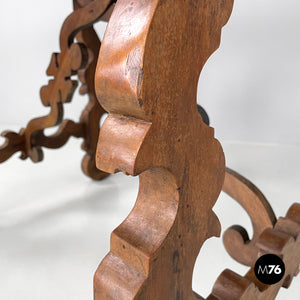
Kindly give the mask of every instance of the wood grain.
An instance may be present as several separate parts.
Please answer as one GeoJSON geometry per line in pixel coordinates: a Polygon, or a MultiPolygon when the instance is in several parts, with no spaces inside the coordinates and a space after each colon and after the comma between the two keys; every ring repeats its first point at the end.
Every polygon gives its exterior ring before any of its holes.
{"type": "Polygon", "coordinates": [[[96,92],[101,105],[110,113],[100,131],[97,154],[97,165],[101,170],[111,173],[120,171],[140,178],[139,194],[134,208],[124,222],[111,235],[111,251],[102,262],[95,274],[94,287],[95,299],[199,299],[192,290],[191,286],[194,264],[204,240],[220,234],[220,224],[212,209],[222,187],[225,174],[225,164],[223,151],[219,143],[214,137],[214,130],[203,122],[198,112],[196,99],[198,79],[202,68],[208,58],[219,46],[221,30],[229,18],[233,4],[232,0],[224,1],[156,1],[119,0],[116,4],[107,28],[100,52],[96,74],[96,92]]]}
{"type": "Polygon", "coordinates": [[[299,269],[300,257],[300,204],[294,204],[285,217],[277,220],[269,202],[255,185],[235,171],[225,167],[225,160],[221,145],[214,137],[214,130],[210,127],[207,113],[196,101],[198,79],[205,62],[219,46],[222,27],[226,24],[231,12],[233,0],[118,0],[73,0],[74,11],[64,22],[60,37],[61,52],[52,55],[47,74],[53,77],[40,91],[42,103],[51,109],[49,115],[31,120],[27,126],[18,133],[7,131],[2,133],[6,141],[0,148],[0,164],[20,150],[22,159],[29,157],[35,162],[41,161],[43,157],[42,147],[53,148],[63,147],[70,137],[84,138],[82,147],[86,152],[81,167],[87,176],[97,180],[104,178],[110,173],[122,172],[132,176],[139,176],[140,184],[136,204],[127,218],[111,235],[111,249],[98,268],[94,277],[94,300],[123,299],[194,300],[203,298],[191,290],[194,264],[203,243],[209,238],[220,234],[220,224],[212,209],[222,189],[245,209],[251,220],[254,234],[251,240],[245,229],[238,225],[231,226],[225,233],[223,239],[227,251],[236,260],[252,267],[244,277],[228,269],[219,276],[207,300],[274,300],[281,286],[288,288],[299,269]],[[257,258],[266,253],[272,253],[282,257],[286,267],[285,276],[280,282],[271,286],[262,284],[254,275],[254,264],[257,258]],[[79,122],[63,119],[63,104],[70,102],[80,81],[79,93],[88,95],[89,101],[82,113],[79,122]],[[92,24],[100,20],[109,22],[102,46],[92,24]],[[44,135],[44,129],[60,124],[58,131],[50,136],[44,135]],[[106,110],[109,114],[100,131],[99,121],[106,110]],[[79,81],[73,79],[76,74],[79,81]]]}
{"type": "Polygon", "coordinates": [[[74,12],[67,17],[62,27],[60,37],[60,44],[61,52],[52,54],[49,66],[47,70],[47,75],[53,77],[49,81],[47,85],[42,87],[40,91],[41,100],[44,106],[50,106],[50,113],[46,116],[36,118],[30,121],[25,129],[23,129],[18,133],[7,131],[3,133],[6,140],[4,144],[0,148],[0,163],[8,159],[16,152],[21,151],[21,158],[25,159],[29,157],[33,162],[40,162],[43,158],[43,154],[42,147],[53,148],[58,148],[63,146],[71,136],[84,138],[83,149],[87,152],[82,162],[82,168],[85,174],[90,177],[97,180],[101,179],[109,175],[101,171],[96,168],[95,159],[95,154],[99,131],[99,120],[105,111],[103,109],[96,100],[94,84],[94,77],[99,50],[101,44],[97,35],[93,28],[93,24],[103,18],[108,20],[114,6],[115,1],[107,0],[87,0],[83,1],[73,0],[74,8],[74,12]],[[78,85],[78,81],[73,77],[77,75],[81,82],[80,93],[88,95],[89,101],[82,114],[79,122],[74,122],[70,120],[63,120],[64,104],[71,101],[74,93],[78,85]],[[44,135],[44,129],[55,126],[60,125],[56,133],[50,136],[44,135]]]}
{"type": "Polygon", "coordinates": [[[252,267],[247,274],[243,277],[230,270],[226,270],[220,275],[215,284],[212,293],[206,300],[271,300],[275,299],[278,292],[281,287],[288,288],[292,281],[293,277],[297,275],[299,271],[300,257],[300,204],[295,202],[289,210],[285,217],[279,219],[273,228],[269,228],[263,231],[256,242],[256,246],[259,250],[257,258],[264,254],[269,253],[277,255],[282,258],[285,265],[285,273],[283,279],[276,284],[268,285],[261,283],[256,277],[254,273],[254,262],[252,267]]]}
{"type": "Polygon", "coordinates": [[[268,201],[259,189],[251,182],[247,179],[231,169],[227,168],[223,187],[223,191],[234,199],[245,209],[249,216],[253,227],[253,236],[251,241],[245,229],[238,225],[234,225],[225,231],[223,235],[223,241],[227,251],[235,260],[246,265],[251,266],[257,257],[259,250],[256,246],[256,241],[263,231],[268,228],[273,228],[276,221],[276,217],[268,201]]]}

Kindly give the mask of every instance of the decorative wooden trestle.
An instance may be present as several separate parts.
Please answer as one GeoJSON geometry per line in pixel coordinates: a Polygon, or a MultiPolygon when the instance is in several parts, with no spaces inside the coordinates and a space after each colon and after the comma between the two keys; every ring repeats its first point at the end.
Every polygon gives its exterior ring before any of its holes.
{"type": "Polygon", "coordinates": [[[74,11],[65,21],[61,31],[60,42],[61,53],[54,53],[46,73],[53,78],[40,91],[42,103],[51,108],[50,115],[34,119],[18,133],[7,131],[1,134],[7,139],[0,149],[0,163],[4,161],[20,150],[22,159],[30,158],[34,163],[43,160],[42,147],[59,148],[72,136],[84,139],[83,149],[87,152],[81,165],[85,174],[96,180],[102,179],[110,173],[123,172],[127,175],[140,176],[140,188],[135,206],[127,218],[111,235],[111,250],[101,263],[94,277],[94,299],[120,299],[179,300],[204,299],[192,291],[192,278],[195,261],[204,242],[209,238],[220,234],[220,224],[212,209],[222,189],[244,207],[251,219],[254,233],[251,241],[244,227],[234,225],[225,232],[223,238],[226,250],[236,261],[252,267],[244,277],[227,269],[219,276],[208,299],[212,300],[243,299],[274,299],[281,287],[288,287],[299,270],[300,256],[300,204],[294,204],[284,218],[276,218],[269,203],[257,187],[237,173],[225,167],[225,160],[221,145],[214,137],[214,131],[204,110],[196,104],[197,86],[200,73],[206,61],[219,45],[222,28],[230,17],[234,0],[87,0],[74,0],[74,11]],[[272,285],[264,285],[254,276],[253,264],[264,253],[272,253],[281,257],[285,263],[286,271],[282,281],[272,285]],[[82,84],[79,93],[89,95],[89,102],[78,122],[63,119],[63,105],[71,100],[78,83],[74,78],[76,74],[82,84]],[[92,25],[100,20],[109,21],[102,46],[92,25]],[[45,129],[60,124],[58,131],[49,137],[44,134],[45,129]],[[99,120],[105,112],[109,114],[99,131],[99,120]]]}

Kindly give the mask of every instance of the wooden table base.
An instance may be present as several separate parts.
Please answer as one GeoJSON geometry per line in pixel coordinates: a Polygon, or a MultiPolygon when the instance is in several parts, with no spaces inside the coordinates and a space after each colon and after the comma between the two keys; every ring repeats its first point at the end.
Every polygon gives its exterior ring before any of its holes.
{"type": "Polygon", "coordinates": [[[94,77],[98,55],[101,43],[96,33],[93,28],[93,24],[101,20],[107,21],[111,13],[114,6],[114,1],[108,0],[100,0],[96,1],[90,0],[73,0],[74,12],[67,17],[62,27],[60,37],[60,44],[61,52],[52,54],[50,64],[47,70],[47,75],[52,76],[47,85],[42,87],[40,91],[41,100],[44,106],[49,106],[51,109],[49,115],[31,120],[25,129],[21,129],[19,133],[8,131],[3,132],[2,136],[6,138],[5,144],[0,147],[0,163],[5,161],[15,153],[21,151],[21,159],[25,159],[29,157],[33,162],[40,162],[43,158],[42,147],[55,149],[63,146],[71,136],[84,139],[82,147],[86,152],[82,162],[82,170],[88,176],[96,180],[101,179],[109,175],[95,168],[95,153],[99,132],[99,123],[101,116],[106,112],[99,104],[95,96],[94,77]],[[78,92],[82,95],[88,94],[89,101],[81,115],[79,122],[74,122],[70,120],[63,120],[63,104],[71,101],[75,90],[78,85],[78,81],[82,84],[78,92]],[[44,135],[44,129],[55,126],[60,125],[56,133],[50,136],[44,135]],[[77,74],[78,80],[74,79],[77,74]]]}
{"type": "Polygon", "coordinates": [[[276,284],[268,285],[261,283],[256,277],[254,271],[254,264],[256,259],[253,260],[252,266],[248,273],[243,277],[230,270],[225,270],[218,278],[213,288],[212,294],[206,299],[211,300],[234,300],[239,299],[252,300],[257,299],[262,300],[275,299],[278,292],[281,287],[288,288],[293,280],[293,277],[297,275],[299,271],[300,255],[300,204],[294,204],[289,210],[284,218],[279,218],[273,228],[268,228],[263,231],[254,244],[258,252],[257,258],[264,254],[270,253],[275,254],[282,258],[285,264],[285,274],[281,281],[276,284]]]}
{"type": "Polygon", "coordinates": [[[223,237],[225,248],[235,260],[252,268],[244,277],[226,269],[216,281],[208,300],[262,299],[275,299],[280,287],[288,287],[298,271],[300,260],[300,204],[294,204],[285,217],[277,220],[270,205],[258,188],[236,172],[225,167],[225,160],[221,145],[214,137],[214,131],[204,110],[196,104],[197,86],[200,73],[206,61],[219,45],[222,28],[230,17],[233,0],[146,0],[93,0],[74,0],[74,11],[65,21],[61,31],[60,40],[61,53],[54,53],[46,73],[53,78],[40,91],[42,103],[51,108],[49,115],[31,120],[26,127],[18,133],[7,131],[2,134],[7,140],[0,148],[0,164],[20,150],[22,159],[30,158],[34,163],[43,160],[42,147],[59,148],[72,136],[84,139],[83,148],[86,152],[82,165],[84,173],[94,179],[99,180],[111,173],[122,172],[127,175],[140,176],[140,187],[136,204],[127,218],[111,235],[111,250],[98,267],[94,279],[94,300],[129,299],[164,300],[191,300],[203,298],[192,291],[192,277],[195,261],[204,242],[209,238],[220,234],[220,223],[212,209],[222,189],[242,206],[250,216],[254,233],[251,241],[244,227],[234,225],[226,231],[223,237]],[[281,281],[272,285],[264,285],[255,277],[253,266],[258,257],[266,253],[272,253],[282,257],[286,267],[286,273],[281,281]],[[63,105],[71,100],[78,83],[74,78],[76,74],[81,84],[80,93],[89,95],[89,102],[78,122],[63,119],[63,105]],[[109,21],[102,46],[93,28],[93,24],[100,20],[109,21]],[[61,124],[55,135],[45,136],[43,130],[61,124]],[[110,113],[100,130],[98,121],[105,112],[110,113]]]}

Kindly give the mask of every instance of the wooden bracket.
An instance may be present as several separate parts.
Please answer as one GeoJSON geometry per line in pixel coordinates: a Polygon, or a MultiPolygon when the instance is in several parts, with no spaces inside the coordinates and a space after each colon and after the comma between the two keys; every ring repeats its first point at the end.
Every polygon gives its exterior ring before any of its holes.
{"type": "Polygon", "coordinates": [[[64,145],[71,136],[84,138],[83,149],[87,152],[82,162],[82,168],[85,174],[94,179],[102,179],[108,175],[102,172],[95,167],[95,153],[99,132],[99,121],[101,117],[105,112],[96,99],[94,87],[94,77],[99,50],[101,44],[96,33],[93,28],[93,24],[102,19],[107,21],[112,10],[115,1],[109,0],[73,0],[74,6],[74,11],[65,21],[62,27],[60,37],[60,43],[61,53],[53,53],[49,66],[47,70],[47,75],[53,76],[48,85],[41,88],[40,94],[43,105],[51,107],[49,115],[31,120],[25,129],[23,129],[18,133],[7,131],[1,134],[6,138],[5,142],[0,148],[0,163],[4,162],[16,152],[21,151],[21,158],[25,159],[29,157],[33,162],[40,162],[43,158],[42,147],[53,148],[58,148],[64,145]],[[84,110],[78,123],[68,120],[63,121],[63,104],[71,101],[74,92],[79,82],[73,78],[77,75],[82,84],[79,91],[81,95],[88,94],[89,102],[84,110]],[[56,133],[50,136],[44,136],[44,129],[55,126],[61,124],[56,133]]]}

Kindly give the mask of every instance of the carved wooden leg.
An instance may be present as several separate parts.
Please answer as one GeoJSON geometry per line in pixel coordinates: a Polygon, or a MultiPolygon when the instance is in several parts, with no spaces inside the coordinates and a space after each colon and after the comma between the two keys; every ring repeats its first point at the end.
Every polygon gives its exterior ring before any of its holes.
{"type": "Polygon", "coordinates": [[[87,153],[82,162],[82,168],[85,174],[94,179],[100,179],[108,175],[95,167],[95,153],[97,141],[99,133],[99,122],[100,118],[105,111],[97,102],[94,87],[94,77],[99,50],[100,46],[100,42],[92,26],[96,22],[101,19],[107,20],[112,10],[114,1],[108,0],[73,0],[74,4],[74,11],[65,21],[62,27],[60,38],[61,53],[53,53],[47,72],[48,75],[54,77],[49,81],[48,85],[41,88],[41,99],[43,104],[51,108],[49,115],[31,120],[25,129],[22,129],[19,133],[9,132],[5,132],[2,134],[6,139],[5,143],[0,148],[0,163],[3,162],[16,152],[22,151],[21,159],[25,159],[29,156],[33,162],[40,162],[43,158],[42,147],[53,148],[58,148],[64,145],[71,136],[84,138],[83,148],[87,153]],[[89,102],[84,110],[78,124],[68,119],[62,122],[63,116],[63,104],[71,101],[74,91],[78,85],[77,81],[73,79],[75,75],[78,75],[82,85],[80,89],[80,94],[88,94],[89,98],[89,102]],[[44,136],[44,129],[61,124],[56,133],[50,136],[44,136]]]}
{"type": "Polygon", "coordinates": [[[140,175],[140,188],[136,204],[129,216],[111,235],[111,251],[101,263],[95,275],[95,299],[200,299],[191,289],[194,264],[202,245],[207,238],[220,234],[220,224],[212,209],[222,187],[225,174],[225,163],[222,148],[215,138],[213,129],[204,124],[197,111],[196,96],[199,74],[206,60],[219,45],[221,29],[229,17],[233,1],[154,1],[118,0],[107,28],[100,52],[96,74],[96,90],[99,101],[109,114],[102,127],[99,138],[97,154],[97,166],[104,171],[112,173],[120,171],[132,175],[140,175]],[[191,35],[198,37],[192,40],[191,35]]]}
{"type": "Polygon", "coordinates": [[[192,291],[191,284],[195,260],[205,240],[220,233],[220,225],[212,209],[222,188],[246,209],[253,221],[254,236],[251,242],[240,227],[233,228],[225,234],[225,244],[229,252],[241,262],[252,265],[258,255],[264,252],[271,252],[283,256],[288,271],[282,282],[270,287],[262,287],[252,275],[251,270],[244,279],[228,270],[219,278],[209,299],[273,299],[282,285],[286,286],[298,267],[299,238],[298,223],[299,218],[298,205],[294,206],[285,219],[279,220],[273,229],[276,220],[272,210],[261,192],[245,178],[228,169],[225,176],[225,163],[221,146],[214,138],[213,129],[205,124],[198,114],[196,103],[197,82],[203,65],[219,44],[221,29],[229,17],[233,2],[229,0],[225,1],[119,0],[111,17],[100,52],[96,74],[96,92],[101,105],[110,113],[100,132],[97,153],[97,168],[110,173],[123,172],[128,175],[140,176],[140,186],[136,204],[127,218],[111,235],[111,249],[96,271],[94,279],[94,300],[107,299],[204,299],[192,291]],[[241,256],[228,245],[230,239],[239,250],[246,252],[241,256]],[[254,209],[258,210],[259,218],[254,215],[254,209]],[[290,217],[295,215],[297,222],[290,217]]]}

